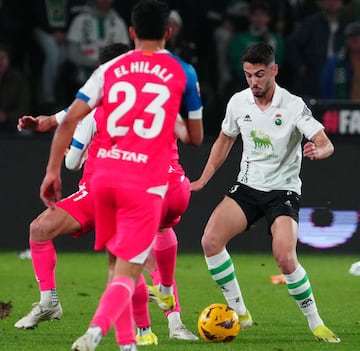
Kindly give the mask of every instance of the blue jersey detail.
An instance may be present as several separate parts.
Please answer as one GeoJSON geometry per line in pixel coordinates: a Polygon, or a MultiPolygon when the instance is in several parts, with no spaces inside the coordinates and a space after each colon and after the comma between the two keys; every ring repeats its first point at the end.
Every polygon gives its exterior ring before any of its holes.
{"type": "Polygon", "coordinates": [[[83,100],[85,103],[89,103],[88,102],[90,99],[90,97],[89,97],[83,93],[79,91],[76,95],[76,98],[83,100]]]}
{"type": "Polygon", "coordinates": [[[186,85],[181,105],[180,112],[181,115],[186,118],[189,111],[196,111],[202,108],[202,102],[200,97],[197,74],[194,68],[191,64],[187,63],[177,56],[169,53],[181,66],[183,69],[187,79],[186,85]]]}
{"type": "Polygon", "coordinates": [[[72,139],[72,141],[71,146],[72,146],[81,150],[84,148],[84,144],[79,142],[78,140],[74,139],[72,139]]]}

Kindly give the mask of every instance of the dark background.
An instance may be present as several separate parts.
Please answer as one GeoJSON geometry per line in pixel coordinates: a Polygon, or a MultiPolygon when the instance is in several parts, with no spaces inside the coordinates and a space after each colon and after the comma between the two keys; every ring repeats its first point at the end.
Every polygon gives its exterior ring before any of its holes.
{"type": "MultiPolygon", "coordinates": [[[[45,209],[39,197],[39,188],[45,173],[51,139],[50,135],[14,136],[2,136],[0,143],[0,179],[1,185],[0,250],[14,250],[21,251],[28,248],[28,230],[30,222],[45,209]]],[[[330,206],[333,210],[359,210],[360,154],[360,141],[358,136],[332,136],[336,152],[328,159],[320,161],[311,161],[304,158],[302,173],[303,186],[302,207],[330,206]]],[[[175,228],[178,235],[180,252],[201,252],[200,239],[209,215],[236,178],[242,144],[236,143],[233,148],[226,162],[209,183],[201,192],[192,194],[190,205],[181,222],[175,228]]],[[[181,162],[190,179],[194,180],[198,177],[206,161],[215,136],[208,136],[199,148],[180,145],[181,162]]],[[[231,241],[230,246],[234,251],[271,251],[271,242],[264,223],[260,221],[255,228],[231,241]]],[[[56,248],[63,250],[92,250],[93,233],[80,238],[62,237],[55,239],[56,248]]],[[[77,183],[81,174],[63,170],[63,196],[69,195],[77,189],[77,183]]],[[[346,243],[338,247],[324,250],[330,252],[359,252],[360,246],[359,225],[356,234],[346,243]]],[[[309,252],[320,251],[299,243],[299,251],[309,252]]]]}

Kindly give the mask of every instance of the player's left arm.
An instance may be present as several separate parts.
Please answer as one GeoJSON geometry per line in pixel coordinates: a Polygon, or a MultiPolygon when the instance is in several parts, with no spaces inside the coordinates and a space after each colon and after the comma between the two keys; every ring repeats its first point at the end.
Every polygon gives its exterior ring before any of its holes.
{"type": "Polygon", "coordinates": [[[74,140],[73,138],[72,144],[69,149],[67,153],[66,152],[65,163],[65,167],[69,170],[73,171],[77,171],[81,169],[87,157],[87,148],[85,149],[80,149],[77,147],[73,145],[74,144],[74,140]]]}
{"type": "Polygon", "coordinates": [[[198,78],[195,70],[192,66],[188,64],[184,64],[183,66],[187,79],[186,86],[181,105],[180,114],[183,118],[183,124],[186,128],[187,135],[184,139],[185,143],[193,145],[198,146],[202,143],[204,134],[203,129],[203,123],[202,116],[203,109],[198,78]]]}
{"type": "Polygon", "coordinates": [[[47,207],[53,208],[55,201],[59,201],[61,197],[61,179],[60,172],[65,152],[70,144],[76,127],[79,121],[83,119],[93,109],[98,105],[103,93],[103,70],[108,67],[99,67],[92,75],[84,85],[78,92],[74,101],[71,105],[64,119],[59,125],[55,132],[51,146],[49,160],[46,169],[46,173],[40,188],[40,198],[47,207]]]}
{"type": "Polygon", "coordinates": [[[185,144],[189,143],[189,137],[187,127],[186,127],[184,119],[182,118],[180,114],[178,114],[175,125],[175,134],[176,138],[180,140],[185,144]]]}
{"type": "Polygon", "coordinates": [[[203,131],[203,126],[202,119],[185,119],[184,121],[188,135],[188,143],[194,146],[198,146],[202,144],[204,132],[203,131]]]}
{"type": "Polygon", "coordinates": [[[303,148],[303,156],[308,158],[311,160],[317,160],[324,159],[328,157],[333,154],[334,150],[334,146],[326,134],[323,129],[322,129],[313,136],[310,141],[306,142],[303,148]]]}
{"type": "Polygon", "coordinates": [[[176,122],[175,127],[175,136],[185,144],[190,144],[195,146],[199,146],[202,142],[203,138],[203,128],[202,119],[184,119],[179,115],[176,122]]]}
{"type": "Polygon", "coordinates": [[[89,113],[91,109],[87,103],[82,100],[77,98],[71,106],[65,118],[55,131],[51,146],[49,160],[46,169],[46,173],[40,188],[40,197],[46,206],[52,208],[55,201],[59,201],[61,197],[61,180],[60,173],[64,155],[72,139],[77,123],[89,113]]]}
{"type": "Polygon", "coordinates": [[[94,114],[97,109],[94,109],[77,125],[71,144],[70,148],[66,155],[65,160],[65,165],[67,169],[74,171],[81,169],[87,157],[87,150],[93,138],[96,131],[96,123],[94,118],[94,114]]]}

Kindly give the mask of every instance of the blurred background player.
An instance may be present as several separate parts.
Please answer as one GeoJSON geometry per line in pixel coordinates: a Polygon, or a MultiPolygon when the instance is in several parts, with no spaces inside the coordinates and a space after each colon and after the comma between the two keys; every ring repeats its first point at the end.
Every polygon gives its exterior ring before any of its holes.
{"type": "Polygon", "coordinates": [[[24,75],[19,70],[12,66],[11,62],[10,53],[7,45],[0,43],[0,133],[5,133],[16,134],[16,126],[18,117],[24,114],[30,107],[30,93],[28,81],[24,75]]]}
{"type": "Polygon", "coordinates": [[[345,28],[345,42],[343,48],[327,60],[327,61],[323,68],[321,79],[321,88],[322,98],[327,99],[335,99],[356,101],[360,101],[360,21],[349,23],[345,28]]]}
{"type": "Polygon", "coordinates": [[[39,89],[40,96],[38,97],[42,113],[47,113],[55,111],[59,108],[56,104],[57,101],[58,79],[68,57],[67,37],[67,31],[70,19],[70,1],[64,0],[53,1],[41,0],[33,0],[31,8],[31,19],[33,28],[32,33],[33,37],[43,56],[38,58],[42,65],[41,78],[41,89],[39,89]]]}
{"type": "Polygon", "coordinates": [[[127,24],[123,19],[116,11],[113,6],[113,0],[89,0],[89,6],[84,7],[82,11],[73,18],[69,26],[67,34],[69,60],[73,68],[74,73],[70,84],[71,100],[77,91],[87,80],[92,72],[99,65],[99,53],[104,46],[111,43],[122,43],[130,45],[130,41],[127,24]]]}

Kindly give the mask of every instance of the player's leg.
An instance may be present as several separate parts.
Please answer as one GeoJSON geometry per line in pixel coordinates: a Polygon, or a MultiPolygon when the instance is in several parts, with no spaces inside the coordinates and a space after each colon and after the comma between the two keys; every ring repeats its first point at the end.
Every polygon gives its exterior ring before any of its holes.
{"type": "Polygon", "coordinates": [[[149,299],[148,295],[148,291],[145,279],[142,273],[138,281],[132,300],[134,318],[137,329],[136,341],[137,345],[157,345],[158,341],[157,336],[152,332],[151,325],[150,315],[148,305],[149,299]]]}
{"type": "Polygon", "coordinates": [[[120,349],[127,349],[136,351],[135,328],[132,305],[132,297],[134,293],[136,282],[142,270],[142,265],[133,263],[117,258],[114,269],[114,278],[107,286],[100,300],[96,311],[89,325],[90,325],[86,333],[76,340],[72,346],[72,350],[77,351],[87,350],[92,351],[96,348],[100,341],[108,332],[113,325],[115,327],[115,331],[117,343],[120,345],[120,349]]]}
{"type": "Polygon", "coordinates": [[[272,244],[273,255],[281,271],[284,275],[288,290],[290,294],[293,298],[306,318],[310,329],[318,340],[328,342],[337,343],[341,340],[330,330],[325,326],[318,312],[310,281],[305,270],[298,261],[296,251],[298,225],[296,221],[289,216],[282,215],[277,217],[271,226],[271,231],[273,239],[272,244]]]}
{"type": "MultiPolygon", "coordinates": [[[[176,303],[174,293],[174,281],[176,261],[177,251],[177,241],[175,233],[175,242],[172,237],[168,237],[170,228],[160,230],[156,235],[152,252],[154,258],[154,262],[157,268],[158,280],[156,284],[148,287],[149,291],[154,301],[158,303],[159,307],[165,311],[171,309],[175,309],[176,303]]],[[[150,267],[148,263],[146,267],[150,267]]]]}
{"type": "Polygon", "coordinates": [[[182,214],[186,211],[190,198],[190,181],[186,176],[175,174],[170,175],[168,189],[163,203],[160,229],[157,233],[154,245],[153,253],[159,275],[160,283],[149,288],[153,296],[160,308],[166,311],[174,309],[176,303],[174,295],[174,286],[177,249],[177,239],[174,232],[172,237],[168,236],[168,231],[179,222],[182,214]]]}
{"type": "MultiPolygon", "coordinates": [[[[150,315],[148,305],[149,298],[148,297],[148,291],[145,279],[142,273],[137,283],[132,300],[132,306],[135,323],[137,327],[136,343],[139,345],[157,345],[158,341],[157,336],[152,332],[151,325],[150,315]]],[[[114,268],[116,260],[116,257],[109,253],[108,254],[109,269],[108,274],[108,284],[111,282],[114,276],[114,268]]],[[[123,319],[119,318],[121,319],[115,323],[119,323],[117,328],[118,332],[117,338],[120,340],[124,340],[128,341],[128,336],[121,333],[126,332],[126,328],[123,328],[122,325],[123,319]]]]}
{"type": "Polygon", "coordinates": [[[235,310],[239,315],[241,328],[245,329],[252,326],[252,319],[250,314],[245,305],[239,284],[235,274],[234,266],[231,258],[226,248],[226,244],[236,235],[244,231],[247,227],[247,219],[241,207],[231,198],[226,196],[218,205],[213,212],[210,217],[205,228],[201,243],[210,275],[219,286],[229,306],[235,310]]]}
{"type": "Polygon", "coordinates": [[[81,224],[62,208],[56,207],[53,209],[47,209],[38,216],[30,225],[30,248],[34,272],[39,286],[40,294],[40,301],[33,304],[33,308],[29,314],[19,320],[15,325],[16,328],[30,329],[36,327],[39,322],[56,319],[60,319],[62,315],[62,308],[57,295],[55,274],[56,260],[56,251],[52,240],[56,237],[62,234],[68,234],[76,232],[81,229],[81,224]]]}
{"type": "MultiPolygon", "coordinates": [[[[174,289],[175,303],[175,308],[171,310],[164,311],[168,321],[169,335],[170,338],[182,340],[196,340],[199,338],[186,328],[181,319],[181,307],[177,288],[176,281],[173,282],[174,289]]],[[[171,251],[175,255],[177,254],[177,248],[178,244],[177,237],[173,229],[170,227],[166,233],[156,234],[154,246],[153,251],[156,246],[159,251],[162,248],[174,247],[176,250],[171,251]],[[166,240],[166,243],[161,241],[166,240]],[[159,240],[161,242],[156,242],[159,240]]],[[[156,266],[155,260],[151,252],[148,257],[144,266],[145,270],[149,273],[153,285],[156,286],[160,283],[160,275],[158,270],[156,266]]],[[[153,297],[150,292],[150,299],[153,297]]]]}
{"type": "Polygon", "coordinates": [[[94,203],[95,209],[96,236],[95,245],[96,249],[101,249],[105,247],[117,258],[114,268],[114,278],[107,286],[100,300],[87,332],[75,341],[72,346],[72,350],[77,351],[87,350],[91,351],[95,349],[102,337],[106,335],[110,328],[114,326],[120,350],[136,350],[135,325],[132,310],[132,299],[137,282],[143,268],[143,264],[151,249],[156,230],[159,226],[162,203],[161,197],[153,194],[126,189],[113,188],[105,186],[102,178],[93,178],[94,203]],[[122,346],[120,338],[121,333],[127,334],[128,344],[122,346]],[[128,322],[123,331],[117,330],[122,322],[119,318],[128,322]]]}
{"type": "Polygon", "coordinates": [[[182,215],[186,210],[188,206],[190,198],[190,182],[188,178],[181,174],[174,173],[169,176],[169,186],[163,203],[160,229],[156,236],[153,252],[160,280],[159,284],[148,288],[161,309],[166,310],[173,310],[176,304],[174,293],[174,286],[177,249],[177,239],[174,232],[167,232],[179,222],[182,215]],[[169,233],[174,236],[168,236],[169,233]]]}
{"type": "Polygon", "coordinates": [[[56,251],[52,240],[62,234],[71,234],[81,230],[81,225],[76,219],[65,210],[55,206],[54,209],[47,209],[34,220],[30,225],[30,247],[34,271],[38,282],[41,293],[41,298],[40,302],[46,305],[50,305],[51,295],[54,295],[56,288],[55,270],[56,262],[56,251]],[[52,291],[51,294],[47,292],[52,291]]]}

